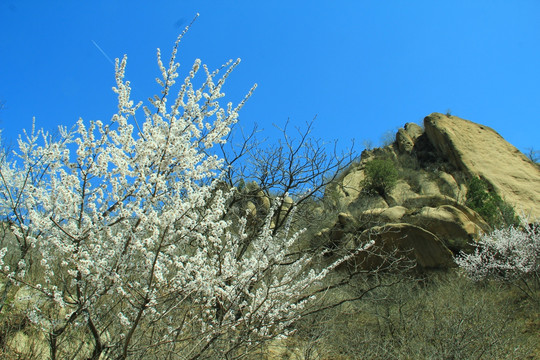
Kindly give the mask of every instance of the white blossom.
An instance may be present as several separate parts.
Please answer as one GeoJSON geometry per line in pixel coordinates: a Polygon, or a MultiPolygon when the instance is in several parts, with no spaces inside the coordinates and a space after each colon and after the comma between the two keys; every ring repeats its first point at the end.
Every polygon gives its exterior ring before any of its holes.
{"type": "MultiPolygon", "coordinates": [[[[96,343],[105,341],[102,337],[118,335],[121,340],[116,346],[123,351],[146,341],[133,341],[133,336],[148,337],[153,333],[141,329],[149,327],[168,336],[167,329],[190,336],[190,332],[203,332],[210,341],[214,337],[248,328],[251,337],[268,338],[284,332],[313,297],[305,296],[311,286],[322,280],[337,263],[326,269],[307,271],[313,259],[308,254],[289,260],[288,250],[297,240],[300,233],[289,233],[290,223],[276,235],[272,228],[273,207],[263,228],[244,254],[239,255],[240,246],[246,238],[246,219],[240,220],[240,232],[235,232],[226,216],[227,202],[231,194],[218,190],[224,161],[211,153],[213,146],[224,142],[241,109],[256,87],[236,106],[228,103],[222,108],[223,87],[240,60],[228,62],[221,68],[212,72],[197,59],[180,85],[176,98],[169,102],[171,87],[177,83],[179,65],[174,59],[183,33],[177,40],[169,64],[164,66],[159,49],[157,55],[161,78],[156,80],[162,88],[161,94],[151,97],[146,107],[131,100],[131,83],[124,80],[128,57],[115,62],[117,109],[109,121],[86,121],[79,119],[72,130],[61,129],[59,137],[53,138],[43,131],[34,129],[20,138],[13,160],[0,162],[0,208],[12,223],[21,256],[13,265],[5,264],[6,248],[0,250],[1,272],[14,281],[23,280],[43,295],[44,300],[30,314],[31,321],[54,333],[55,329],[87,324],[96,343]],[[40,276],[29,278],[27,264],[32,256],[40,276]],[[193,82],[202,66],[206,77],[198,89],[193,82]]],[[[196,352],[197,342],[190,351],[196,352]]]]}
{"type": "Polygon", "coordinates": [[[534,286],[540,286],[540,225],[537,221],[533,222],[528,221],[525,217],[521,217],[521,225],[498,229],[489,234],[485,234],[476,245],[473,253],[463,253],[456,259],[457,263],[472,280],[479,281],[491,278],[508,281],[516,285],[528,295],[534,296],[534,286]]]}

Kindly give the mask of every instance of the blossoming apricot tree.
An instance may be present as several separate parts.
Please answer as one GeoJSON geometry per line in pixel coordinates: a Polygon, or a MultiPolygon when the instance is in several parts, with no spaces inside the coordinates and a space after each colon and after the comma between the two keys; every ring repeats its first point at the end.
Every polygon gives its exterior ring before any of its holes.
{"type": "Polygon", "coordinates": [[[5,284],[0,306],[4,306],[10,287],[26,287],[33,297],[28,316],[46,337],[51,360],[74,355],[91,359],[141,357],[194,359],[218,353],[221,358],[241,357],[249,348],[265,340],[284,333],[312,298],[306,295],[334,266],[317,271],[306,269],[312,259],[309,255],[288,256],[288,249],[297,239],[298,233],[290,234],[287,226],[278,232],[272,231],[271,215],[247,251],[238,252],[245,233],[245,220],[233,225],[226,218],[226,205],[231,191],[220,187],[219,175],[223,171],[222,160],[212,154],[212,147],[223,142],[254,86],[237,106],[220,104],[224,84],[240,60],[227,63],[213,73],[197,59],[171,103],[171,90],[178,77],[177,49],[184,32],[177,38],[168,67],[163,64],[159,50],[156,54],[162,78],[156,80],[162,88],[161,94],[150,99],[150,107],[131,101],[130,82],[124,80],[127,57],[116,61],[116,85],[113,89],[118,98],[118,110],[109,122],[79,120],[73,130],[61,129],[57,138],[35,129],[18,140],[18,150],[0,163],[0,208],[15,240],[0,251],[1,270],[5,284]],[[192,81],[202,68],[206,78],[200,88],[195,88],[192,81]],[[142,108],[145,120],[138,122],[136,116],[142,108]]]}
{"type": "Polygon", "coordinates": [[[489,279],[500,280],[512,284],[533,300],[540,300],[538,293],[540,289],[540,225],[537,221],[530,224],[525,217],[521,217],[521,226],[511,226],[494,230],[492,233],[484,235],[477,244],[474,252],[469,254],[464,253],[456,259],[457,263],[473,281],[478,281],[489,279]]]}

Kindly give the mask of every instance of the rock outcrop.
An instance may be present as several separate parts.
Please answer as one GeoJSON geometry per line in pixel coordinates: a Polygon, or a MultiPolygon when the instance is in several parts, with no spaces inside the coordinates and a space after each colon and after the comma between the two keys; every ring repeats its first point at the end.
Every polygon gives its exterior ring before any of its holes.
{"type": "Polygon", "coordinates": [[[374,246],[372,250],[358,254],[353,260],[359,266],[366,269],[373,268],[380,268],[392,253],[394,258],[405,257],[415,261],[417,267],[423,269],[437,269],[453,267],[454,263],[452,253],[435,234],[426,230],[421,227],[405,223],[391,223],[383,226],[376,226],[366,230],[357,238],[350,243],[346,245],[349,249],[356,249],[360,244],[370,240],[374,240],[374,246]]]}
{"type": "Polygon", "coordinates": [[[488,182],[494,191],[519,211],[522,211],[540,219],[540,169],[522,153],[504,139],[494,129],[453,116],[447,116],[437,113],[433,113],[424,119],[425,133],[440,155],[451,163],[455,167],[471,176],[477,176],[488,182]]]}
{"type": "Polygon", "coordinates": [[[376,240],[380,248],[410,249],[419,266],[425,268],[442,268],[451,266],[452,253],[471,250],[472,245],[481,234],[490,231],[490,227],[479,214],[466,206],[467,183],[474,177],[479,177],[487,183],[491,191],[498,195],[517,210],[540,219],[540,168],[490,128],[453,116],[434,113],[424,119],[425,132],[419,125],[410,123],[397,131],[395,143],[385,147],[363,152],[360,161],[349,168],[338,181],[327,189],[342,210],[335,223],[318,234],[320,238],[326,237],[330,248],[334,249],[339,246],[354,247],[355,241],[369,234],[377,233],[376,240]],[[375,159],[392,159],[400,175],[396,185],[391,191],[383,196],[368,195],[362,188],[365,165],[375,159]]]}

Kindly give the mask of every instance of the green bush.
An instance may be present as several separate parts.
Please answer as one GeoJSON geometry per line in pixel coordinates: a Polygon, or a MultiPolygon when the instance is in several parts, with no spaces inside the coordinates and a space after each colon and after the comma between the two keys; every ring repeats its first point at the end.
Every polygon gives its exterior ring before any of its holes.
{"type": "Polygon", "coordinates": [[[365,176],[362,186],[364,191],[369,194],[377,194],[385,197],[393,188],[396,184],[398,177],[398,172],[392,160],[384,159],[376,159],[367,163],[364,170],[365,176]]]}
{"type": "Polygon", "coordinates": [[[488,224],[496,228],[512,225],[518,225],[519,221],[512,206],[504,201],[500,196],[493,192],[489,192],[487,183],[479,178],[473,177],[468,184],[468,190],[466,196],[466,205],[480,214],[488,224]]]}

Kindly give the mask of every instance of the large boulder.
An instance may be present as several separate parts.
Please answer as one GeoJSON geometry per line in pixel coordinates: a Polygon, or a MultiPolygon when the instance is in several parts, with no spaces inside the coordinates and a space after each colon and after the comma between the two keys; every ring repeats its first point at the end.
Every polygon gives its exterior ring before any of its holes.
{"type": "Polygon", "coordinates": [[[377,226],[366,230],[358,237],[346,246],[351,250],[356,248],[361,244],[373,240],[374,244],[373,248],[369,251],[360,253],[351,260],[357,266],[366,269],[370,269],[384,267],[386,262],[390,259],[397,259],[403,257],[415,261],[417,267],[421,269],[444,269],[455,266],[452,253],[436,235],[418,226],[405,223],[394,223],[381,226],[377,226]]]}
{"type": "Polygon", "coordinates": [[[488,225],[478,216],[474,216],[467,211],[451,205],[443,205],[438,207],[424,207],[413,217],[409,219],[410,222],[432,233],[437,234],[438,238],[451,250],[456,253],[465,250],[470,250],[470,245],[475,242],[481,234],[489,230],[488,225]]]}
{"type": "Polygon", "coordinates": [[[417,140],[423,133],[423,129],[418,125],[414,123],[407,123],[404,127],[399,129],[396,135],[396,143],[399,149],[402,153],[406,153],[410,154],[413,152],[415,144],[417,140]]]}
{"type": "Polygon", "coordinates": [[[460,171],[464,172],[471,176],[478,176],[488,182],[494,191],[517,210],[522,211],[540,219],[540,169],[522,153],[504,139],[494,130],[486,126],[453,116],[448,116],[438,113],[433,113],[425,118],[424,123],[426,135],[441,157],[447,160],[460,171]]]}
{"type": "Polygon", "coordinates": [[[336,181],[336,183],[332,184],[329,188],[333,194],[337,197],[336,202],[341,206],[346,207],[360,197],[362,190],[361,184],[365,177],[363,170],[358,164],[354,164],[336,181]]]}
{"type": "Polygon", "coordinates": [[[398,147],[400,151],[406,153],[410,153],[413,151],[414,145],[414,141],[410,136],[405,130],[406,129],[400,128],[402,129],[399,129],[396,135],[396,142],[398,147]]]}
{"type": "Polygon", "coordinates": [[[404,206],[408,208],[410,214],[402,219],[402,222],[410,223],[421,227],[437,235],[449,249],[456,253],[461,251],[470,249],[470,245],[476,241],[480,235],[490,231],[490,226],[483,220],[481,216],[474,211],[450,197],[441,195],[426,195],[411,198],[404,202],[404,206]]]}

